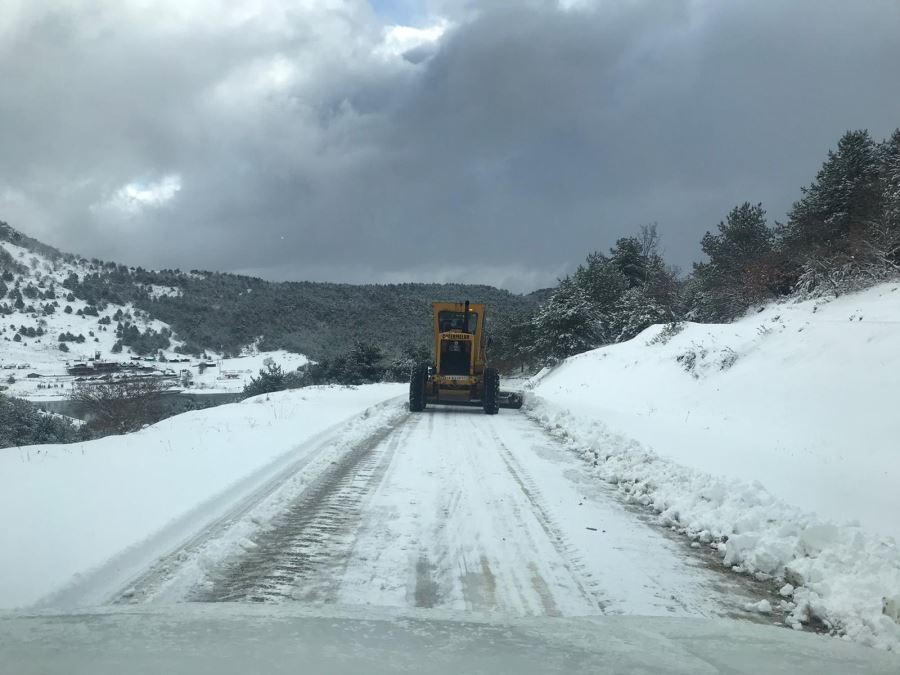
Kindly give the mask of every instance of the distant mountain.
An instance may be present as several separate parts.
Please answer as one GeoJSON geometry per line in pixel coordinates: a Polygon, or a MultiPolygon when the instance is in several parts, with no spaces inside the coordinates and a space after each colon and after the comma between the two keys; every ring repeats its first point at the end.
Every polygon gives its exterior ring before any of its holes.
{"type": "MultiPolygon", "coordinates": [[[[389,355],[398,353],[405,344],[430,344],[430,303],[435,300],[471,300],[488,304],[488,322],[505,319],[533,308],[546,294],[541,291],[522,296],[486,285],[409,283],[356,285],[315,282],[270,282],[257,278],[209,271],[149,270],[62,253],[0,222],[0,313],[14,329],[29,322],[17,322],[15,314],[36,321],[67,311],[96,319],[96,331],[115,334],[117,348],[141,354],[171,348],[184,353],[198,354],[206,350],[232,356],[251,344],[265,351],[283,349],[319,359],[345,351],[357,338],[375,343],[389,355]]],[[[58,336],[48,335],[44,342],[58,340],[58,336]]]]}

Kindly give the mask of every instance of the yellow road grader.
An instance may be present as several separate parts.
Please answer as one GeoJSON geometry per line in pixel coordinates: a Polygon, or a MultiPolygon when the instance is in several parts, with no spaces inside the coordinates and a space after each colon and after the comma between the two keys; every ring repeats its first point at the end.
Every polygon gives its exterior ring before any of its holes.
{"type": "Polygon", "coordinates": [[[436,302],[432,303],[434,335],[434,364],[418,364],[411,372],[409,401],[410,412],[421,412],[430,404],[482,407],[486,414],[497,414],[500,408],[521,408],[523,400],[520,393],[500,391],[499,370],[487,365],[487,349],[491,341],[485,334],[485,304],[465,302],[436,302]]]}

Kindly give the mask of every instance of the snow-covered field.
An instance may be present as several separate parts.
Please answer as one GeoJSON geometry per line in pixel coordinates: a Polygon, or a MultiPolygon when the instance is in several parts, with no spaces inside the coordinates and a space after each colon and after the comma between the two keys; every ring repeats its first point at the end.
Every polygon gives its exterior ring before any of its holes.
{"type": "Polygon", "coordinates": [[[184,391],[190,393],[236,393],[241,391],[245,385],[249,384],[252,378],[258,376],[259,372],[269,360],[280,366],[286,372],[293,371],[309,362],[307,356],[283,350],[265,352],[246,351],[243,355],[235,358],[215,358],[216,367],[207,369],[201,373],[199,367],[191,365],[192,377],[192,386],[184,391]]]}
{"type": "Polygon", "coordinates": [[[685,324],[675,335],[656,325],[631,341],[579,355],[534,379],[527,405],[530,414],[567,441],[596,467],[597,476],[618,484],[637,501],[654,506],[668,522],[720,550],[726,562],[741,571],[783,578],[785,602],[792,602],[795,621],[811,616],[839,626],[849,637],[880,646],[900,647],[898,608],[900,598],[900,416],[896,413],[900,382],[900,286],[895,282],[836,299],[775,304],[730,325],[685,324]]]}
{"type": "MultiPolygon", "coordinates": [[[[53,260],[6,241],[0,241],[0,246],[17,262],[28,267],[25,274],[17,273],[7,285],[32,286],[44,293],[55,293],[55,298],[24,299],[27,307],[0,318],[0,384],[8,394],[32,400],[58,400],[68,397],[75,378],[66,373],[67,364],[87,362],[99,353],[101,360],[128,363],[132,356],[127,348],[119,355],[112,351],[117,339],[115,317],[119,311],[141,330],[151,329],[158,332],[171,327],[161,321],[150,318],[130,304],[120,305],[110,304],[95,316],[83,313],[90,306],[84,301],[76,298],[69,300],[62,284],[70,273],[82,275],[91,272],[84,263],[53,260]],[[65,333],[85,337],[83,342],[66,341],[68,352],[61,351],[58,337],[65,333]],[[26,311],[28,305],[38,309],[55,300],[59,306],[52,314],[26,311]],[[16,334],[23,328],[43,331],[42,335],[15,340],[16,334]]],[[[174,351],[183,344],[174,334],[170,348],[162,352],[166,362],[139,360],[140,365],[149,366],[178,378],[178,387],[190,393],[239,393],[263,367],[267,359],[271,359],[286,371],[292,371],[309,362],[305,355],[282,351],[261,352],[253,345],[248,346],[238,358],[224,358],[214,353],[207,353],[208,359],[189,358],[187,362],[180,362],[185,356],[174,351]],[[190,371],[190,383],[186,384],[182,377],[184,371],[190,371]],[[200,363],[211,364],[207,369],[200,363]]],[[[148,290],[155,297],[176,294],[178,289],[154,286],[148,290]]],[[[13,305],[9,297],[1,299],[8,305],[13,305]]]]}
{"type": "MultiPolygon", "coordinates": [[[[27,372],[40,372],[50,366],[51,374],[64,374],[65,362],[94,357],[96,350],[108,358],[116,341],[115,324],[105,325],[98,323],[105,316],[112,317],[118,309],[130,315],[134,324],[144,329],[151,328],[158,331],[168,326],[162,322],[145,318],[130,305],[111,305],[97,316],[83,314],[89,303],[79,299],[67,300],[68,292],[62,285],[70,273],[84,275],[88,270],[82,265],[62,260],[52,260],[6,241],[0,241],[0,246],[17,262],[29,268],[26,274],[14,274],[14,279],[6,284],[11,288],[17,283],[23,289],[30,284],[44,293],[50,292],[53,286],[54,299],[23,298],[26,306],[40,307],[55,300],[60,305],[52,315],[39,312],[29,313],[22,309],[8,316],[0,317],[0,368],[11,365],[29,365],[27,372]],[[22,326],[29,328],[43,328],[46,334],[33,338],[24,338],[21,342],[13,341],[14,334],[22,326]],[[60,352],[58,336],[65,332],[84,336],[84,343],[68,342],[69,353],[60,352]],[[71,307],[71,313],[65,313],[65,306],[71,307]]],[[[12,306],[12,300],[7,297],[3,301],[12,306]]],[[[116,357],[127,359],[128,353],[116,357]]]]}
{"type": "Polygon", "coordinates": [[[30,605],[49,593],[89,578],[91,571],[117,557],[99,578],[100,586],[85,591],[99,594],[147,565],[246,496],[312,456],[330,436],[340,432],[342,441],[371,434],[386,418],[370,415],[358,419],[367,409],[406,392],[402,385],[371,385],[359,387],[311,387],[176,416],[136,433],[79,444],[34,446],[0,450],[0,513],[4,514],[0,537],[0,608],[30,605]]]}
{"type": "MultiPolygon", "coordinates": [[[[205,363],[213,363],[211,367],[201,367],[202,359],[191,358],[188,363],[155,363],[149,364],[160,371],[172,371],[179,380],[175,385],[178,390],[191,394],[239,394],[270,360],[281,367],[286,372],[293,371],[309,362],[306,356],[283,350],[250,353],[234,358],[224,358],[214,357],[205,363]],[[180,382],[183,369],[191,372],[191,381],[188,387],[180,382]]],[[[42,359],[42,354],[24,350],[18,351],[7,349],[7,343],[0,343],[0,381],[7,385],[7,394],[33,401],[62,400],[68,397],[77,378],[66,374],[67,359],[61,359],[51,351],[42,359]],[[4,364],[29,364],[27,369],[2,369],[4,364]],[[39,373],[41,378],[28,378],[27,373],[39,373]],[[15,379],[13,383],[6,382],[10,375],[15,379]]],[[[107,355],[108,359],[118,361],[128,360],[107,355]]],[[[186,358],[172,352],[170,358],[186,358]]]]}

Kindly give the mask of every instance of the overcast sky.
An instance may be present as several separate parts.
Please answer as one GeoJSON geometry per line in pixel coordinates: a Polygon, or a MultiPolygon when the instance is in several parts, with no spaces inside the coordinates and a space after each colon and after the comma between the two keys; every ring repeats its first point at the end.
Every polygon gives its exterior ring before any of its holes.
{"type": "Polygon", "coordinates": [[[867,128],[880,139],[900,124],[900,2],[896,0],[599,0],[593,1],[315,0],[1,0],[0,26],[0,220],[67,251],[141,266],[243,272],[278,280],[383,281],[453,280],[487,282],[521,292],[548,285],[586,257],[650,222],[658,222],[668,260],[686,269],[700,256],[699,238],[740,201],[763,202],[771,219],[781,219],[845,129],[867,128]]]}

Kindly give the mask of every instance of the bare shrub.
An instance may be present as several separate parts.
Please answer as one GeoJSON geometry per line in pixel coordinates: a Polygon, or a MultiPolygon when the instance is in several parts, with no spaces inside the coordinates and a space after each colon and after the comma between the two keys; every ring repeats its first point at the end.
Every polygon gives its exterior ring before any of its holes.
{"type": "Polygon", "coordinates": [[[69,398],[76,403],[84,416],[91,431],[98,435],[122,434],[140,429],[144,425],[157,422],[165,416],[165,408],[163,397],[169,385],[161,378],[149,376],[128,376],[124,377],[80,382],[76,384],[69,398]]]}

